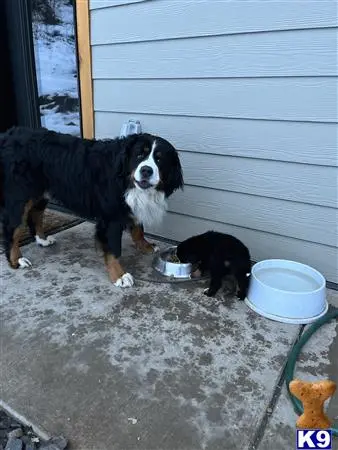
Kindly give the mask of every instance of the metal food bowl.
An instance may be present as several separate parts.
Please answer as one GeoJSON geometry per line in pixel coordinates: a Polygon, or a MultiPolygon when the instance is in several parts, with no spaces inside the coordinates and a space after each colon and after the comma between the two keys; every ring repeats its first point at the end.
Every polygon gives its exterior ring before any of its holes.
{"type": "Polygon", "coordinates": [[[169,277],[181,279],[190,278],[192,267],[191,263],[185,263],[173,262],[169,259],[175,255],[176,255],[176,245],[168,248],[156,255],[154,259],[153,264],[154,269],[161,273],[163,275],[169,277]]]}

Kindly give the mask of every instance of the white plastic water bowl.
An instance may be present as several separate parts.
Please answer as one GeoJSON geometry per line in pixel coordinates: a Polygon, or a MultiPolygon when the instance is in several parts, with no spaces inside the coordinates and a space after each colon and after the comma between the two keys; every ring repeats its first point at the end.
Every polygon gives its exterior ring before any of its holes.
{"type": "Polygon", "coordinates": [[[246,304],[253,310],[264,317],[277,321],[294,324],[305,324],[313,322],[324,315],[328,309],[328,305],[326,297],[326,283],[325,279],[321,273],[307,265],[292,261],[277,259],[272,259],[259,262],[252,267],[250,284],[247,296],[245,300],[246,304]]]}

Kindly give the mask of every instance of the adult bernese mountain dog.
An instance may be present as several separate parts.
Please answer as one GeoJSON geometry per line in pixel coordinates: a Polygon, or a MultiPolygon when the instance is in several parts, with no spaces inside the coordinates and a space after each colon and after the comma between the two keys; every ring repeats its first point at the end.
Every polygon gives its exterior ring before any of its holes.
{"type": "Polygon", "coordinates": [[[15,127],[0,135],[0,199],[3,215],[3,228],[5,251],[10,267],[15,268],[32,266],[30,261],[22,256],[19,246],[23,225],[27,224],[37,243],[42,246],[48,246],[54,243],[54,239],[43,234],[43,214],[48,202],[48,196],[61,202],[65,207],[81,217],[96,220],[96,238],[103,250],[106,266],[111,280],[117,287],[128,287],[134,284],[133,276],[123,269],[118,259],[121,255],[121,243],[123,231],[128,229],[136,246],[142,251],[153,252],[156,246],[146,241],[142,227],[158,223],[162,220],[167,208],[167,198],[176,190],[183,189],[183,175],[178,153],[172,145],[164,139],[147,133],[131,135],[125,138],[90,140],[59,133],[42,128],[32,129],[21,127],[15,127]]]}

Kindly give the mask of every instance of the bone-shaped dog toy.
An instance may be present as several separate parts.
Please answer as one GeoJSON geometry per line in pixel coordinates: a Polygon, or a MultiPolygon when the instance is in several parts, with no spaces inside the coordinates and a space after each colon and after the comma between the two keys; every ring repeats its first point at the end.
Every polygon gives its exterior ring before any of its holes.
{"type": "Polygon", "coordinates": [[[303,414],[297,420],[296,425],[298,428],[309,429],[327,429],[331,427],[332,423],[331,421],[324,412],[324,402],[333,395],[336,389],[336,383],[329,380],[324,380],[316,382],[307,382],[296,379],[289,383],[290,392],[302,402],[304,410],[303,414]]]}

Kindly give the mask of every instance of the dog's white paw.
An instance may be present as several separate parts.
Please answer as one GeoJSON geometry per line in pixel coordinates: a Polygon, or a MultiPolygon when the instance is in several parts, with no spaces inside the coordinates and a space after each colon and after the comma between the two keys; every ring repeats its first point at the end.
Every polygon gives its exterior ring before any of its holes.
{"type": "Polygon", "coordinates": [[[35,238],[36,242],[39,246],[46,247],[53,245],[56,241],[54,237],[50,236],[49,235],[46,239],[40,238],[40,237],[36,235],[35,238]]]}
{"type": "Polygon", "coordinates": [[[156,253],[160,251],[160,247],[154,244],[152,244],[153,248],[153,252],[156,253]]]}
{"type": "Polygon", "coordinates": [[[126,273],[122,275],[122,277],[117,280],[114,284],[117,287],[125,288],[128,287],[132,287],[134,284],[134,280],[131,274],[127,273],[126,273]]]}
{"type": "Polygon", "coordinates": [[[21,257],[20,259],[19,257],[18,263],[20,268],[23,268],[32,267],[32,263],[27,258],[23,257],[21,257]]]}

